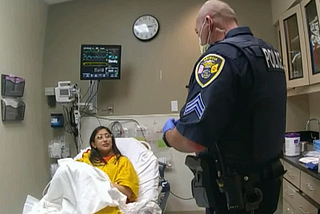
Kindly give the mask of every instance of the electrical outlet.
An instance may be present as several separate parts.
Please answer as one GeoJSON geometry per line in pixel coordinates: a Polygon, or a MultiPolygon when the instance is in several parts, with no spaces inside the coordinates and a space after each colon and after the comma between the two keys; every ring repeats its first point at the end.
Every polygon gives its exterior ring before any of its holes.
{"type": "Polygon", "coordinates": [[[178,101],[171,101],[171,111],[173,112],[177,112],[178,110],[178,101]]]}
{"type": "Polygon", "coordinates": [[[109,105],[106,109],[109,115],[113,115],[114,113],[114,107],[112,104],[110,107],[109,105]]]}

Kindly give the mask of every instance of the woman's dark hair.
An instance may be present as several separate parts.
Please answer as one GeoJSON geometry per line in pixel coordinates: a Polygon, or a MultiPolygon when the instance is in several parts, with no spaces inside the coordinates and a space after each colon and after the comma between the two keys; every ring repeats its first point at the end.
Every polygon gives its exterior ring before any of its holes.
{"type": "Polygon", "coordinates": [[[102,163],[107,164],[100,152],[95,148],[92,145],[92,143],[95,142],[95,138],[97,133],[101,130],[105,129],[110,135],[111,133],[112,143],[112,150],[116,157],[115,160],[116,163],[122,155],[118,148],[117,147],[115,142],[115,138],[110,129],[106,127],[102,126],[100,126],[93,130],[93,131],[90,137],[89,141],[91,149],[90,157],[89,158],[90,162],[94,165],[99,165],[102,163]]]}

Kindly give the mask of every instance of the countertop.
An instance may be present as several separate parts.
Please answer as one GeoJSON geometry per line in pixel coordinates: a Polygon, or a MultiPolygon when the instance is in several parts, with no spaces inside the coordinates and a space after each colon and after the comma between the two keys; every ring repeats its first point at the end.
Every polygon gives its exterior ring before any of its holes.
{"type": "Polygon", "coordinates": [[[306,167],[305,165],[299,162],[299,159],[303,157],[302,155],[298,156],[292,157],[285,156],[284,155],[282,159],[295,167],[317,179],[320,181],[320,175],[317,170],[311,170],[307,168],[306,167]]]}

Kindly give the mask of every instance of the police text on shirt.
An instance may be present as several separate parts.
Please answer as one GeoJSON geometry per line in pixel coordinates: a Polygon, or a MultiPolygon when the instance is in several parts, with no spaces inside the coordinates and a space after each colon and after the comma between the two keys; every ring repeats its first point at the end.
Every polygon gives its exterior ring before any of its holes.
{"type": "Polygon", "coordinates": [[[268,68],[279,69],[284,69],[283,62],[282,64],[282,59],[279,52],[273,50],[262,48],[262,50],[265,56],[265,59],[267,63],[268,68]]]}

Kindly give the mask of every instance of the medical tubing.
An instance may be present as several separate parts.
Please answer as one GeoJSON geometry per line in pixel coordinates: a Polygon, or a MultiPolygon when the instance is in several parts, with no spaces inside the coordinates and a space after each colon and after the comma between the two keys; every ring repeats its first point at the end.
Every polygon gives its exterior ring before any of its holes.
{"type": "Polygon", "coordinates": [[[119,133],[116,133],[115,134],[114,130],[116,126],[119,126],[120,130],[119,129],[120,133],[120,137],[123,137],[124,131],[123,127],[119,121],[115,121],[110,124],[110,128],[114,135],[117,135],[118,136],[115,136],[116,137],[117,137],[119,136],[117,134],[119,133]]]}
{"type": "MultiPolygon", "coordinates": [[[[99,88],[100,84],[100,80],[98,80],[97,85],[96,91],[95,92],[91,97],[89,96],[86,102],[86,104],[83,110],[83,111],[87,111],[89,107],[89,103],[91,103],[91,102],[97,95],[99,88]]],[[[93,90],[93,85],[92,88],[93,90]]]]}
{"type": "Polygon", "coordinates": [[[175,194],[170,190],[170,193],[175,197],[182,200],[192,200],[195,198],[184,198],[175,194]]]}
{"type": "Polygon", "coordinates": [[[138,128],[141,132],[145,141],[147,141],[147,139],[146,139],[144,131],[140,124],[137,120],[133,119],[120,118],[116,119],[106,118],[97,116],[84,111],[79,111],[82,113],[89,116],[94,117],[97,119],[105,120],[110,121],[119,121],[130,122],[134,122],[138,127],[138,128]]]}
{"type": "Polygon", "coordinates": [[[95,80],[92,85],[92,80],[90,80],[90,84],[91,83],[88,88],[84,95],[84,96],[81,97],[80,102],[82,102],[84,98],[85,98],[88,93],[90,89],[93,89],[95,82],[95,80]]]}

